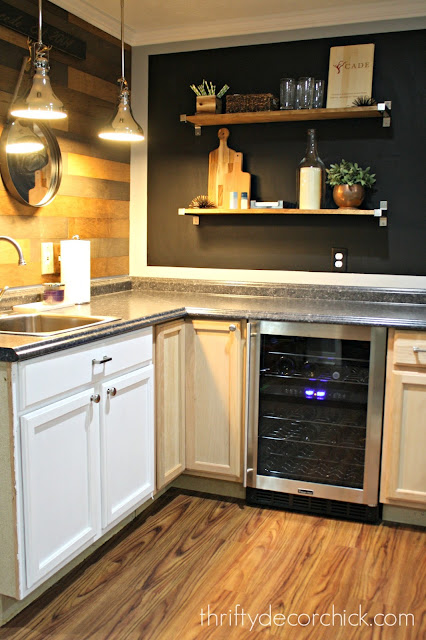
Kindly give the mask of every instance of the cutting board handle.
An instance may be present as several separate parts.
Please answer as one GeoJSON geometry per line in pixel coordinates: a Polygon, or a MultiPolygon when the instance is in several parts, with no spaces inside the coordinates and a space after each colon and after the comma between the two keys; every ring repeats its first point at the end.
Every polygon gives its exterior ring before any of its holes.
{"type": "Polygon", "coordinates": [[[230,133],[228,129],[226,128],[220,128],[218,132],[218,136],[219,140],[224,141],[226,142],[229,137],[230,133]]]}

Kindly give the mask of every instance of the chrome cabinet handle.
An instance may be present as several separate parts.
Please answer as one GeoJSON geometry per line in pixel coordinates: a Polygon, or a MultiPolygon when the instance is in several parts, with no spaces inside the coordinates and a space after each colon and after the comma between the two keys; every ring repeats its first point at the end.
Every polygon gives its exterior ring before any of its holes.
{"type": "Polygon", "coordinates": [[[107,389],[107,394],[113,397],[116,396],[117,392],[117,389],[114,387],[107,389]]]}
{"type": "Polygon", "coordinates": [[[90,398],[91,401],[97,404],[100,402],[101,398],[99,394],[92,394],[90,398]]]}
{"type": "Polygon", "coordinates": [[[229,324],[229,331],[234,332],[235,332],[237,328],[235,324],[231,324],[230,326],[229,324]]]}
{"type": "Polygon", "coordinates": [[[423,349],[417,346],[413,346],[413,352],[416,353],[426,353],[426,349],[423,349]]]}
{"type": "Polygon", "coordinates": [[[101,360],[93,359],[92,362],[93,365],[98,364],[104,364],[104,363],[112,361],[112,357],[104,356],[101,360]]]}

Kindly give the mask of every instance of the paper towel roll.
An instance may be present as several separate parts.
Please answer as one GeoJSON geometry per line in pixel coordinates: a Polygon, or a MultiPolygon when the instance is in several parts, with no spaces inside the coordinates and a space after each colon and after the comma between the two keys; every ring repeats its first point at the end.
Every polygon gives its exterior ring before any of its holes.
{"type": "Polygon", "coordinates": [[[61,281],[65,286],[65,300],[77,304],[85,303],[90,301],[90,241],[75,239],[69,240],[61,241],[61,281]]]}

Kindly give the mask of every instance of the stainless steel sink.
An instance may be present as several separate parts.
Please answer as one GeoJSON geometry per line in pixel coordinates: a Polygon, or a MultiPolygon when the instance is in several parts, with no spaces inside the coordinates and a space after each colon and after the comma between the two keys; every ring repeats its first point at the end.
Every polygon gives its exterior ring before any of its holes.
{"type": "Polygon", "coordinates": [[[115,317],[97,316],[82,316],[60,315],[33,313],[35,314],[13,314],[5,316],[0,316],[0,333],[42,336],[52,335],[84,328],[109,322],[120,319],[115,317]]]}

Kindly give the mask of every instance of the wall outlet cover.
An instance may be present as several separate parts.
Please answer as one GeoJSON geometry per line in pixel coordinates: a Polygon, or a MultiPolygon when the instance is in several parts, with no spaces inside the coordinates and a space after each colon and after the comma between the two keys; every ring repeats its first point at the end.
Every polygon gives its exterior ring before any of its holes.
{"type": "Polygon", "coordinates": [[[347,272],[348,248],[332,248],[331,257],[331,270],[335,272],[347,272]]]}

